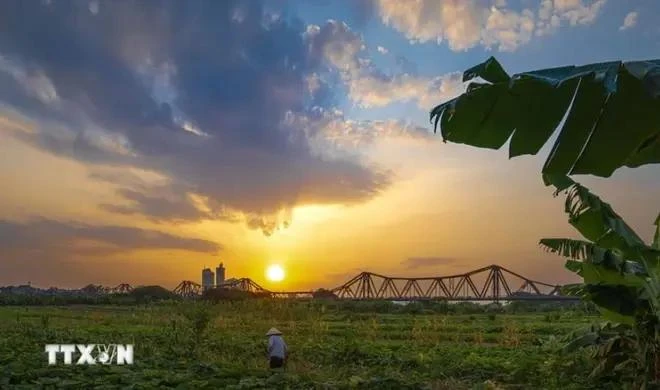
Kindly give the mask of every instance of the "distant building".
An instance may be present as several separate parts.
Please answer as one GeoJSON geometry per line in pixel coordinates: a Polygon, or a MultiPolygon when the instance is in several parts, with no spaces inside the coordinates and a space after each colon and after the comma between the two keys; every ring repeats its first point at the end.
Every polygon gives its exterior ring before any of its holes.
{"type": "Polygon", "coordinates": [[[216,267],[216,271],[215,276],[216,280],[215,285],[218,286],[222,285],[225,281],[225,267],[224,269],[223,263],[220,263],[218,267],[216,267]]]}
{"type": "Polygon", "coordinates": [[[214,285],[214,275],[213,271],[209,268],[204,268],[202,271],[202,287],[205,291],[206,290],[213,287],[214,285]]]}

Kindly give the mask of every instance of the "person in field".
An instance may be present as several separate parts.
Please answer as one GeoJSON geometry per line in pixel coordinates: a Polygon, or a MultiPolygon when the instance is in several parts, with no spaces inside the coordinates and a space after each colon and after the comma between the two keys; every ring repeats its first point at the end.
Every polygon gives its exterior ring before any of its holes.
{"type": "Polygon", "coordinates": [[[265,334],[268,338],[268,346],[267,348],[270,361],[270,368],[273,369],[284,367],[288,354],[287,345],[282,337],[282,333],[276,328],[272,328],[265,334]]]}

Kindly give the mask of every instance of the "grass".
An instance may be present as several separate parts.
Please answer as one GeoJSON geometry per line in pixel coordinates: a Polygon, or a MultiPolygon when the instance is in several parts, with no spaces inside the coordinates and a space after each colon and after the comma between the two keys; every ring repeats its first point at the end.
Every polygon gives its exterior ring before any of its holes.
{"type": "Polygon", "coordinates": [[[600,319],[573,311],[546,313],[495,314],[377,313],[315,303],[276,301],[243,301],[211,305],[200,303],[169,303],[133,306],[0,307],[0,386],[14,389],[55,388],[108,389],[115,388],[138,389],[170,388],[193,389],[348,389],[355,388],[392,389],[572,389],[607,388],[604,383],[591,383],[587,377],[593,366],[585,350],[568,356],[557,351],[561,345],[556,339],[600,319]],[[50,343],[114,343],[135,345],[135,364],[131,366],[48,366],[44,346],[50,343]],[[282,330],[290,351],[290,359],[286,372],[274,374],[267,369],[265,332],[273,325],[282,330]]]}

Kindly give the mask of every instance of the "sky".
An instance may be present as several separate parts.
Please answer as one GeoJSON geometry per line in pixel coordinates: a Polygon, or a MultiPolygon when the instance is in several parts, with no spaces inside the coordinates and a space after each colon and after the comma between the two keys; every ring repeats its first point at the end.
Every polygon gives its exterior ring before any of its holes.
{"type": "MultiPolygon", "coordinates": [[[[362,270],[395,276],[431,276],[460,273],[496,263],[528,277],[551,283],[574,283],[576,277],[562,267],[565,260],[544,252],[537,244],[542,237],[579,237],[567,222],[562,199],[542,184],[540,171],[551,145],[547,144],[539,155],[509,159],[506,146],[496,151],[443,142],[428,122],[431,108],[463,92],[462,71],[494,55],[510,74],[543,68],[618,60],[658,59],[660,50],[659,1],[569,0],[279,0],[169,1],[5,0],[0,6],[0,285],[25,284],[78,288],[90,283],[176,286],[181,280],[201,281],[201,268],[224,262],[228,277],[249,277],[272,291],[336,287],[362,270]],[[287,275],[279,284],[266,280],[264,271],[269,264],[281,264],[287,275]]],[[[610,178],[576,177],[614,207],[644,239],[651,240],[653,223],[660,208],[660,166],[618,169],[610,178]]]]}

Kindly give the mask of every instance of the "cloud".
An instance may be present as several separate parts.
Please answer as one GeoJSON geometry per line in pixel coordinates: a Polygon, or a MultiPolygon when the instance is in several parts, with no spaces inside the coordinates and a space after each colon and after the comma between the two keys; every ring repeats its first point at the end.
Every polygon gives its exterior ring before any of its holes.
{"type": "Polygon", "coordinates": [[[301,116],[292,114],[288,117],[288,122],[297,123],[296,127],[305,128],[307,133],[305,135],[309,140],[315,152],[327,158],[343,153],[358,150],[379,140],[394,139],[402,139],[426,141],[431,140],[432,136],[428,129],[415,125],[410,122],[402,120],[348,120],[340,110],[324,110],[319,108],[310,114],[301,116]]]}
{"type": "Polygon", "coordinates": [[[493,47],[497,46],[500,51],[511,52],[530,41],[535,27],[534,15],[531,10],[526,9],[519,13],[518,12],[492,7],[486,21],[485,32],[481,41],[484,46],[489,47],[493,47]]]}
{"type": "Polygon", "coordinates": [[[538,20],[536,34],[537,36],[546,35],[555,32],[561,25],[563,21],[567,21],[570,26],[585,25],[591,24],[595,21],[604,5],[606,4],[606,0],[587,1],[586,3],[582,0],[543,0],[538,11],[538,20]]]}
{"type": "Polygon", "coordinates": [[[422,0],[407,2],[396,0],[376,0],[375,10],[383,23],[397,30],[414,42],[446,42],[453,51],[464,51],[479,45],[489,48],[510,52],[529,42],[534,34],[539,35],[550,33],[560,26],[562,21],[567,20],[571,26],[590,24],[595,20],[606,0],[599,0],[585,4],[580,0],[544,0],[536,12],[529,8],[518,11],[508,9],[505,1],[457,0],[438,1],[434,0],[422,0]]]}
{"type": "Polygon", "coordinates": [[[118,195],[131,203],[126,205],[106,204],[101,204],[99,207],[109,212],[126,215],[144,215],[156,222],[166,221],[167,222],[188,222],[192,221],[225,219],[230,220],[229,216],[225,216],[200,208],[196,205],[194,196],[184,191],[169,191],[169,187],[155,187],[147,189],[142,192],[127,188],[122,188],[117,191],[118,195]]]}
{"type": "Polygon", "coordinates": [[[29,72],[18,64],[0,55],[0,71],[12,77],[16,83],[22,85],[28,95],[30,95],[45,104],[53,103],[57,101],[58,97],[54,87],[50,79],[43,74],[43,72],[37,70],[29,72]]]}
{"type": "Polygon", "coordinates": [[[349,72],[359,68],[357,54],[365,48],[363,38],[350,29],[346,23],[333,20],[328,20],[323,26],[309,25],[306,30],[305,37],[312,58],[318,61],[327,61],[337,69],[349,72]]]}
{"type": "Polygon", "coordinates": [[[454,263],[458,260],[454,258],[438,257],[411,257],[401,262],[401,265],[410,270],[415,269],[432,267],[442,265],[446,265],[454,263]]]}
{"type": "MultiPolygon", "coordinates": [[[[355,39],[341,22],[326,26],[320,31],[306,31],[303,23],[268,16],[258,1],[183,2],[165,0],[158,2],[101,2],[99,7],[77,2],[1,2],[0,12],[0,55],[12,65],[0,67],[0,102],[39,123],[34,134],[20,134],[22,140],[55,154],[83,161],[91,167],[107,166],[153,171],[169,179],[166,187],[133,188],[117,184],[126,204],[103,205],[104,210],[131,215],[135,212],[156,218],[189,219],[230,215],[232,220],[269,221],[299,203],[362,203],[384,190],[389,182],[382,172],[346,155],[344,159],[323,159],[314,153],[302,130],[285,121],[288,111],[305,116],[313,106],[330,107],[333,101],[331,83],[320,76],[321,58],[342,69],[356,69],[355,52],[362,50],[361,39],[355,39]],[[203,208],[189,199],[203,199],[203,208]]],[[[250,222],[251,227],[272,224],[250,222]]]]}
{"type": "Polygon", "coordinates": [[[378,46],[377,49],[378,52],[385,55],[389,53],[389,50],[382,46],[378,46]]]}
{"type": "Polygon", "coordinates": [[[489,6],[486,2],[478,1],[445,1],[423,0],[412,2],[403,2],[395,0],[378,0],[378,12],[383,23],[392,27],[404,34],[410,40],[416,42],[435,42],[439,43],[446,41],[451,49],[457,51],[462,51],[473,47],[480,43],[487,47],[496,47],[502,51],[513,51],[519,46],[529,41],[534,25],[533,13],[527,9],[520,12],[489,6]]]}
{"type": "Polygon", "coordinates": [[[390,76],[375,72],[366,72],[358,77],[351,78],[348,84],[348,93],[352,101],[363,107],[381,107],[396,101],[415,101],[420,108],[427,111],[440,102],[448,100],[458,95],[464,91],[464,86],[462,80],[462,73],[454,72],[434,77],[425,77],[413,75],[406,73],[390,76]]]}
{"type": "Polygon", "coordinates": [[[434,77],[423,76],[417,75],[413,65],[404,57],[398,57],[397,62],[403,71],[392,75],[385,74],[373,65],[369,58],[365,58],[366,46],[362,37],[343,23],[330,20],[322,26],[310,25],[307,29],[306,36],[309,43],[309,51],[313,53],[313,58],[328,65],[340,73],[341,79],[346,86],[349,99],[354,103],[363,107],[378,107],[385,106],[393,102],[415,101],[421,109],[428,110],[439,102],[455,97],[464,91],[464,86],[462,82],[461,73],[456,72],[434,77]]]}
{"type": "Polygon", "coordinates": [[[633,27],[637,24],[638,12],[632,11],[634,12],[629,12],[625,17],[623,23],[618,30],[623,31],[633,27]]]}
{"type": "Polygon", "coordinates": [[[101,226],[75,222],[66,222],[44,219],[38,219],[22,223],[4,220],[0,220],[0,252],[5,256],[33,255],[39,253],[45,256],[59,258],[65,258],[69,256],[93,256],[126,253],[137,250],[156,250],[160,249],[181,250],[209,254],[215,254],[223,248],[218,243],[200,239],[186,238],[151,230],[119,226],[101,226]]]}
{"type": "Polygon", "coordinates": [[[95,15],[98,14],[98,13],[100,9],[100,0],[93,0],[89,2],[89,10],[91,13],[95,15]]]}

